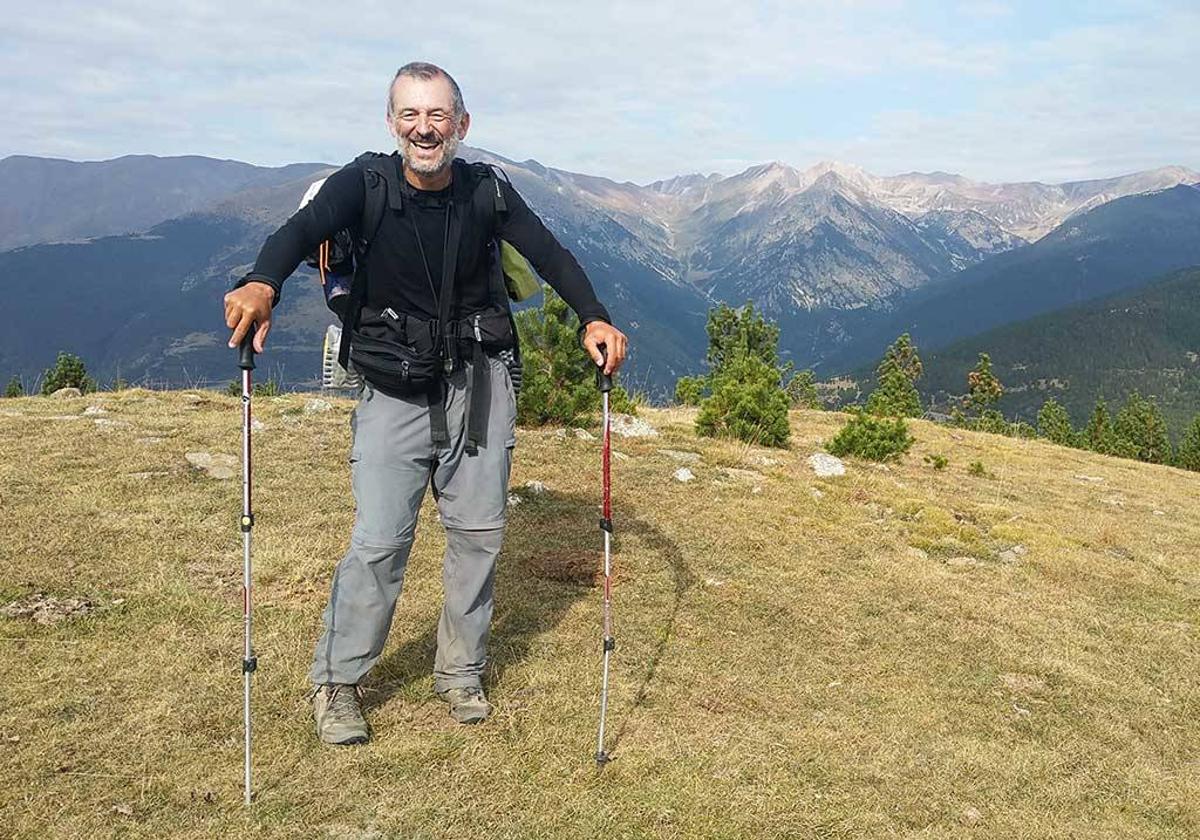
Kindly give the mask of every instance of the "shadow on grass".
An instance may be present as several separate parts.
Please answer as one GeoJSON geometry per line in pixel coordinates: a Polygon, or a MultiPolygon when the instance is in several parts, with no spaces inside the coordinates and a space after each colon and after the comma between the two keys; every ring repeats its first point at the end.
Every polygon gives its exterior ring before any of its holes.
{"type": "MultiPolygon", "coordinates": [[[[594,599],[596,606],[596,674],[597,710],[600,684],[601,633],[600,614],[603,573],[603,538],[599,526],[599,509],[597,497],[548,491],[523,497],[519,505],[510,508],[503,549],[497,564],[496,601],[489,647],[489,664],[484,683],[498,682],[506,668],[526,659],[535,639],[554,630],[575,601],[594,599]]],[[[615,511],[614,570],[614,609],[619,619],[621,566],[620,547],[622,540],[638,540],[649,557],[658,559],[673,575],[673,597],[670,611],[662,619],[657,642],[638,687],[631,713],[643,704],[670,643],[683,597],[694,581],[677,546],[656,527],[627,507],[615,511]]],[[[374,689],[366,697],[367,708],[378,707],[416,682],[430,682],[436,643],[436,623],[419,636],[405,640],[380,661],[373,674],[374,689]]],[[[616,748],[628,721],[623,719],[610,740],[610,751],[616,748]]]]}

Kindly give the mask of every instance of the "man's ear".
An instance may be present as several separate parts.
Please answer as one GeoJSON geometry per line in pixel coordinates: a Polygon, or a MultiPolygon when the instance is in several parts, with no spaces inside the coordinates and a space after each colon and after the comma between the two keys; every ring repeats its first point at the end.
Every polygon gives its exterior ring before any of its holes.
{"type": "Polygon", "coordinates": [[[459,140],[465,139],[470,126],[470,114],[465,112],[458,126],[457,136],[459,140]]]}

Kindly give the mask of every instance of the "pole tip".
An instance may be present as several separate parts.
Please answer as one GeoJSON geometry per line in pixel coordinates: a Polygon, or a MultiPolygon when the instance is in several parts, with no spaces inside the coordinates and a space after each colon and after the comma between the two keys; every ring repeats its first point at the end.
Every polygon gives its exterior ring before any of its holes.
{"type": "Polygon", "coordinates": [[[601,750],[596,753],[595,759],[598,767],[602,767],[611,761],[612,759],[606,751],[601,750]]]}

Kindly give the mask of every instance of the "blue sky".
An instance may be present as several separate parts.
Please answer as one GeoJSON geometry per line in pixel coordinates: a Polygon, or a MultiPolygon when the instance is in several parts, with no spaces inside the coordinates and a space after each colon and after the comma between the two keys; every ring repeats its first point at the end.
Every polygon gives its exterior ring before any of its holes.
{"type": "Polygon", "coordinates": [[[133,1],[18,4],[0,0],[0,85],[5,92],[5,120],[0,123],[0,156],[17,153],[94,160],[134,153],[206,155],[268,165],[317,160],[342,163],[363,150],[391,148],[383,121],[386,87],[396,66],[416,58],[441,64],[458,78],[474,120],[468,142],[513,158],[640,183],[694,171],[731,173],[770,159],[801,167],[832,158],[881,174],[941,169],[988,181],[1085,179],[1176,163],[1200,170],[1200,2],[1033,3],[978,2],[766,2],[454,3],[425,5],[382,3],[329,3],[193,1],[185,5],[133,1]]]}

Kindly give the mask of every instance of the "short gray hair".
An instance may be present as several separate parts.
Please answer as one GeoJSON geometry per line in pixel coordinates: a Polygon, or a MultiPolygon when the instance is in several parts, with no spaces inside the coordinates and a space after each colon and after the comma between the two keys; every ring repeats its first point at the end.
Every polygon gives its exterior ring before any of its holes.
{"type": "Polygon", "coordinates": [[[417,61],[409,63],[398,69],[389,86],[387,100],[387,115],[389,119],[393,117],[394,106],[393,97],[395,83],[402,77],[415,78],[428,81],[440,77],[444,78],[449,84],[452,92],[454,116],[455,120],[461,119],[466,111],[461,91],[457,83],[450,74],[438,66],[430,63],[417,61]]]}

